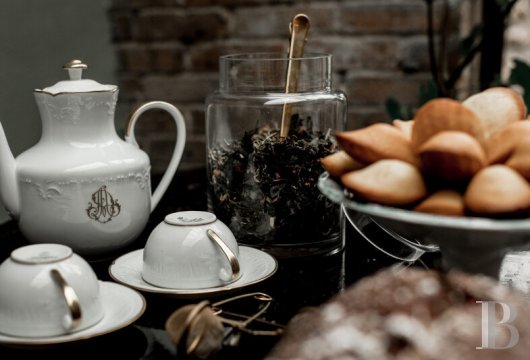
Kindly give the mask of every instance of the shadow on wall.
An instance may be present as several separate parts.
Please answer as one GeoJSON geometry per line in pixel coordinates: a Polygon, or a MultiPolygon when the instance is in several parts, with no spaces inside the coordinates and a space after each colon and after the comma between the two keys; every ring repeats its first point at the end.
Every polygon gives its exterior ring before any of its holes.
{"type": "MultiPolygon", "coordinates": [[[[6,133],[12,152],[16,156],[33,145],[39,140],[41,131],[41,121],[33,94],[34,89],[47,87],[67,78],[67,74],[62,68],[63,63],[75,58],[82,59],[88,66],[84,76],[104,84],[117,84],[114,48],[112,47],[110,23],[108,17],[108,10],[112,0],[85,1],[81,0],[18,0],[3,2],[0,14],[0,43],[2,47],[0,54],[0,120],[6,133]]],[[[7,220],[7,214],[2,210],[0,214],[0,222],[7,220]]],[[[124,125],[125,119],[118,119],[124,123],[117,123],[116,127],[120,130],[124,125]]]]}

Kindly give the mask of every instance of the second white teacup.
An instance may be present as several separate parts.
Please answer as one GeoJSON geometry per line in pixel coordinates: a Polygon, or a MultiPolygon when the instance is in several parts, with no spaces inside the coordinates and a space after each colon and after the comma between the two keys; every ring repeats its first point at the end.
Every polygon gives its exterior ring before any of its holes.
{"type": "Polygon", "coordinates": [[[157,225],[150,235],[145,245],[143,259],[142,277],[146,282],[159,287],[178,289],[198,289],[222,286],[237,280],[241,275],[239,260],[239,250],[237,242],[231,230],[212,213],[199,211],[185,211],[170,214],[165,217],[164,221],[157,225]]]}
{"type": "Polygon", "coordinates": [[[13,251],[10,256],[0,266],[0,333],[13,336],[30,337],[48,337],[62,335],[88,328],[102,319],[104,314],[100,296],[99,280],[91,267],[83,258],[73,252],[71,248],[61,244],[36,244],[21,247],[13,251]]]}

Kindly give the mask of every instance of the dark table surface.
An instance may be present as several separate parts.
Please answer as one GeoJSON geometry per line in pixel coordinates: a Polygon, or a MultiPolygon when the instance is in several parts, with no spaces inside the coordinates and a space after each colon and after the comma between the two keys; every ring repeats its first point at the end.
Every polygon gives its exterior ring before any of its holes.
{"type": "MultiPolygon", "coordinates": [[[[213,302],[237,295],[257,291],[266,293],[272,296],[273,300],[263,317],[268,321],[285,324],[304,307],[320,305],[345,288],[351,285],[361,278],[371,274],[384,267],[399,263],[399,261],[381,253],[357,235],[353,229],[345,227],[345,249],[337,254],[325,256],[314,256],[301,258],[279,259],[278,271],[269,279],[238,291],[208,299],[213,302]]],[[[180,299],[152,294],[143,293],[147,303],[146,311],[136,322],[122,329],[109,334],[82,341],[42,347],[16,347],[0,346],[0,359],[43,358],[62,358],[77,359],[81,358],[158,359],[177,359],[182,358],[168,339],[164,329],[164,323],[174,311],[187,304],[200,302],[206,298],[180,299]]],[[[108,268],[113,259],[132,250],[143,248],[148,235],[154,228],[169,213],[186,210],[206,210],[206,185],[205,170],[200,169],[191,171],[179,171],[159,205],[152,214],[144,232],[132,245],[107,259],[89,262],[101,281],[112,281],[108,273],[108,268]]],[[[278,340],[279,336],[252,336],[243,334],[237,347],[225,345],[215,359],[263,359],[278,340]]],[[[27,244],[18,231],[17,224],[12,221],[0,226],[0,259],[5,259],[13,249],[27,244]]],[[[429,254],[422,257],[421,265],[435,266],[437,259],[436,254],[429,254]]]]}

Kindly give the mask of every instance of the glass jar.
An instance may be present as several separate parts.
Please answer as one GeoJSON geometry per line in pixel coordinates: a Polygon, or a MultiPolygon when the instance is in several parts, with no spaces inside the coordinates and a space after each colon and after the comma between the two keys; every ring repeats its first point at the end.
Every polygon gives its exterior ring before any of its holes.
{"type": "Polygon", "coordinates": [[[260,248],[280,258],[336,252],[343,248],[340,229],[340,208],[328,200],[317,188],[318,178],[324,170],[319,159],[338,150],[333,132],[345,129],[347,103],[345,95],[331,87],[331,54],[309,54],[298,60],[279,53],[256,53],[221,56],[220,61],[220,88],[206,99],[206,124],[208,195],[208,206],[234,233],[239,243],[260,248]],[[290,92],[286,92],[288,66],[291,66],[291,83],[290,92]]]}

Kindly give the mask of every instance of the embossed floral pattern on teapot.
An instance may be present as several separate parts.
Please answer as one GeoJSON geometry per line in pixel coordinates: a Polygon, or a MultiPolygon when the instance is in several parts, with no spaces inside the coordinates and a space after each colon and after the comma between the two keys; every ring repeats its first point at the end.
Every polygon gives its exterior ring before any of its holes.
{"type": "Polygon", "coordinates": [[[8,146],[4,131],[0,125],[0,194],[3,204],[18,223],[23,234],[31,242],[37,243],[48,242],[65,244],[81,255],[97,256],[124,247],[135,239],[145,227],[150,214],[164,194],[176,171],[184,149],[186,128],[180,110],[168,103],[155,101],[141,105],[131,116],[124,141],[115,133],[114,114],[118,96],[118,88],[114,85],[102,85],[95,81],[82,78],[82,72],[87,66],[77,59],[63,66],[68,70],[70,78],[47,88],[35,90],[35,97],[42,120],[42,133],[40,141],[14,159],[8,146]],[[176,123],[177,138],[172,158],[160,183],[152,194],[151,190],[149,157],[138,146],[134,133],[136,121],[143,112],[153,108],[168,111],[176,123]]]}

